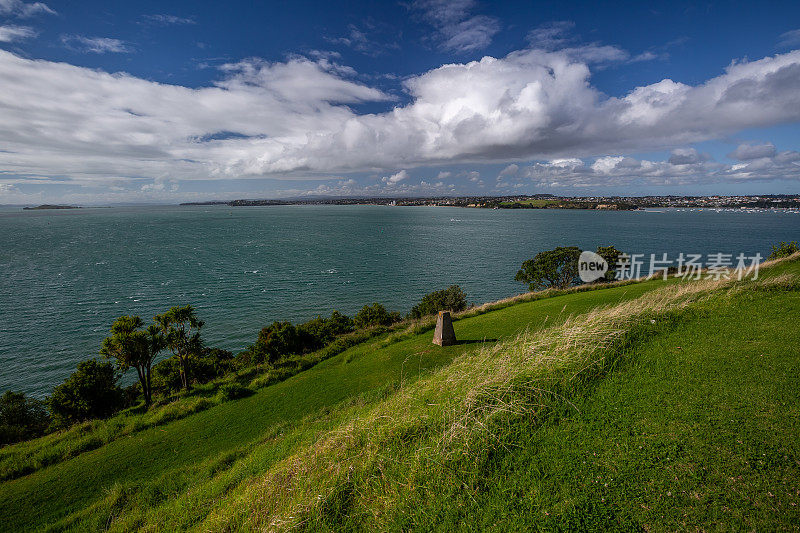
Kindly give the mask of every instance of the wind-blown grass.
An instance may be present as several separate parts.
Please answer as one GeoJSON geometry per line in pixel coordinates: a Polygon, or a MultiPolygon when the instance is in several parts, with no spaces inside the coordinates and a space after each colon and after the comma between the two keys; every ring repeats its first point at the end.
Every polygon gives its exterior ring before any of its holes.
{"type": "MultiPolygon", "coordinates": [[[[537,423],[577,408],[572,403],[647,340],[669,332],[746,291],[794,291],[799,283],[796,273],[778,273],[756,282],[704,281],[671,285],[636,299],[570,318],[563,324],[538,332],[530,332],[457,358],[452,363],[415,382],[398,387],[377,403],[345,405],[312,431],[307,421],[287,430],[286,437],[296,443],[296,450],[284,459],[264,461],[264,447],[243,454],[230,469],[151,509],[142,509],[141,500],[117,501],[119,513],[109,524],[116,529],[198,526],[202,530],[239,530],[305,528],[314,530],[362,527],[385,529],[393,527],[386,517],[399,518],[394,510],[403,506],[414,491],[432,477],[459,479],[449,470],[464,462],[484,459],[521,420],[537,423]]],[[[98,504],[96,517],[107,516],[111,501],[98,504]]],[[[435,501],[436,492],[425,496],[435,501]]],[[[90,523],[78,519],[73,525],[90,523]]]]}

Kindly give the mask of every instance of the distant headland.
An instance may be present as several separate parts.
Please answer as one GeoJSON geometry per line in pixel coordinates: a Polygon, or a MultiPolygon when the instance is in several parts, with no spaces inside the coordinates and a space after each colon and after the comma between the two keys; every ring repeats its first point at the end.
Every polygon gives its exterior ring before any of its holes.
{"type": "Polygon", "coordinates": [[[179,204],[184,206],[199,205],[223,205],[233,207],[271,206],[286,205],[375,205],[398,206],[443,206],[473,208],[506,209],[586,209],[609,210],[633,210],[651,208],[693,208],[760,209],[781,208],[800,209],[800,195],[690,196],[637,196],[577,197],[557,196],[549,194],[538,194],[525,196],[472,196],[450,197],[417,197],[305,198],[277,199],[244,199],[225,201],[190,202],[179,204]]]}
{"type": "Polygon", "coordinates": [[[83,207],[77,206],[64,205],[50,204],[43,204],[38,206],[32,207],[23,207],[23,210],[51,210],[72,209],[80,209],[83,207]]]}

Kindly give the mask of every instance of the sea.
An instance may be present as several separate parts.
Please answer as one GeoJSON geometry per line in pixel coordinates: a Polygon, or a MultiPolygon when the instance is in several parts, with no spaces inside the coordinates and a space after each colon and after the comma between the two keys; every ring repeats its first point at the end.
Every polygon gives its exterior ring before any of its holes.
{"type": "Polygon", "coordinates": [[[115,317],[132,313],[148,320],[172,306],[192,304],[205,324],[203,335],[206,344],[237,352],[255,341],[259,329],[275,320],[303,321],[338,310],[351,316],[366,304],[377,302],[405,314],[426,293],[458,283],[473,303],[482,303],[524,292],[526,287],[513,279],[523,261],[555,246],[576,246],[590,250],[609,244],[627,252],[676,259],[678,254],[769,255],[771,243],[800,239],[800,212],[788,210],[665,209],[630,211],[567,210],[518,210],[429,207],[294,205],[258,207],[199,206],[150,206],[24,211],[20,208],[0,207],[0,392],[11,389],[44,398],[73,371],[80,360],[96,357],[115,317]]]}

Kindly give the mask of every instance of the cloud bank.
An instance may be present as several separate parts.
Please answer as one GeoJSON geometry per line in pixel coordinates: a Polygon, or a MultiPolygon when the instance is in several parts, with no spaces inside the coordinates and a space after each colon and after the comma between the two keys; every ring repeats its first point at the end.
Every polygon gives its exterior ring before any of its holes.
{"type": "Polygon", "coordinates": [[[774,145],[741,145],[731,156],[741,161],[726,168],[683,146],[749,129],[800,121],[800,51],[730,64],[720,75],[694,86],[667,79],[633,89],[623,97],[607,97],[590,84],[592,58],[588,48],[562,50],[526,49],[498,58],[444,65],[402,82],[410,102],[381,113],[358,113],[360,103],[395,101],[394,97],[362,82],[355,71],[326,57],[292,57],[281,63],[252,59],[223,66],[221,79],[211,87],[192,88],[157,83],[122,73],[115,74],[48,61],[28,59],[0,50],[0,179],[5,183],[97,183],[140,179],[177,180],[316,176],[333,173],[372,172],[388,177],[383,185],[406,186],[407,169],[451,163],[522,163],[533,160],[550,161],[517,168],[516,174],[540,183],[600,184],[639,176],[647,180],[686,179],[705,173],[736,180],[769,177],[798,178],[796,153],[776,153],[774,145]],[[613,154],[677,148],[666,162],[637,161],[613,154]],[[599,158],[590,166],[579,158],[599,158]]]}

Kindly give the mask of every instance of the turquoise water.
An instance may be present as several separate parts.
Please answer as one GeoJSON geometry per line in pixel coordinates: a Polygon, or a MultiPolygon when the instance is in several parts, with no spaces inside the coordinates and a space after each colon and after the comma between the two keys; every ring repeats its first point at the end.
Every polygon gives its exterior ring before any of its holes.
{"type": "Polygon", "coordinates": [[[634,253],[769,253],[769,243],[800,238],[800,214],[787,212],[731,212],[697,211],[629,212],[477,209],[373,206],[179,207],[172,206],[50,211],[0,210],[0,390],[13,389],[44,396],[83,359],[96,356],[113,318],[123,314],[138,314],[148,319],[172,305],[193,304],[206,322],[205,337],[207,344],[237,351],[253,341],[259,328],[276,319],[300,321],[337,309],[351,315],[366,303],[377,301],[404,313],[427,292],[459,283],[476,304],[512,295],[525,289],[512,278],[522,262],[544,249],[573,244],[589,250],[608,243],[634,253]]]}

